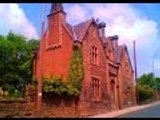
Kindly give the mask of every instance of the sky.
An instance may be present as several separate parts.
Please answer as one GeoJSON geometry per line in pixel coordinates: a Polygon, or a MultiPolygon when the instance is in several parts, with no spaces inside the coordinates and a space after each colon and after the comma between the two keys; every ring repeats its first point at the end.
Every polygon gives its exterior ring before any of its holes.
{"type": "MultiPolygon", "coordinates": [[[[129,52],[131,61],[133,66],[133,40],[137,41],[136,42],[137,63],[138,77],[144,73],[154,72],[156,76],[160,76],[160,17],[160,3],[151,4],[147,3],[123,3],[118,4],[114,3],[107,3],[103,4],[99,3],[63,3],[64,10],[67,14],[67,22],[73,25],[77,24],[86,20],[94,17],[96,19],[98,18],[100,22],[106,22],[106,28],[105,30],[106,36],[117,35],[119,36],[119,44],[126,44],[129,52]]],[[[6,35],[9,31],[13,31],[17,33],[21,33],[29,38],[34,38],[38,39],[40,35],[41,23],[44,19],[47,24],[47,16],[49,13],[50,7],[50,3],[41,4],[43,3],[20,3],[8,4],[10,3],[5,4],[1,3],[0,6],[0,34],[6,35]]]]}

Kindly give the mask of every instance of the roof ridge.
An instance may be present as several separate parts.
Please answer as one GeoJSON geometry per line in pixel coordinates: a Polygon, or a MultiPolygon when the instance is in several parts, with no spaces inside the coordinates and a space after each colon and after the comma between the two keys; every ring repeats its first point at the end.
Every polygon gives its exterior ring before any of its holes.
{"type": "Polygon", "coordinates": [[[72,26],[76,29],[74,29],[76,36],[77,34],[77,38],[81,43],[90,25],[93,21],[93,17],[92,19],[89,19],[74,26],[72,26]]]}
{"type": "Polygon", "coordinates": [[[78,26],[78,25],[86,23],[93,20],[93,18],[89,18],[91,19],[88,19],[85,21],[79,23],[75,25],[73,25],[73,27],[78,26]]]}

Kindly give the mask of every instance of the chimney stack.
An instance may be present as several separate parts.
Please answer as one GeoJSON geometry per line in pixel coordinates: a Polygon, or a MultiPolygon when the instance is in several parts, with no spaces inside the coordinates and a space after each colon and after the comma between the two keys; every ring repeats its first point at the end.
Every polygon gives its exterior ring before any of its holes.
{"type": "Polygon", "coordinates": [[[118,45],[118,39],[119,39],[118,35],[115,35],[110,37],[113,44],[113,48],[117,47],[118,45]]]}
{"type": "Polygon", "coordinates": [[[51,4],[51,8],[50,12],[51,14],[56,11],[63,11],[63,7],[62,3],[53,3],[51,4]]]}
{"type": "Polygon", "coordinates": [[[59,17],[54,18],[57,19],[59,18],[61,22],[65,23],[66,19],[66,13],[64,11],[62,3],[52,3],[51,6],[50,12],[48,16],[49,19],[51,16],[57,16],[58,14],[59,17]]]}
{"type": "Polygon", "coordinates": [[[105,34],[105,30],[106,24],[105,22],[102,22],[98,24],[99,32],[101,38],[106,38],[105,34]]]}

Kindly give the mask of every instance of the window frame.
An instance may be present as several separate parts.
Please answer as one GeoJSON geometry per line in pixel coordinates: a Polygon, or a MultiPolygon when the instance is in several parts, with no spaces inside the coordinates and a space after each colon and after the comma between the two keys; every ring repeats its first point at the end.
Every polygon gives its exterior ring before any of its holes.
{"type": "Polygon", "coordinates": [[[98,47],[95,45],[91,45],[91,49],[90,47],[91,51],[91,54],[90,52],[91,56],[90,58],[91,60],[91,64],[95,65],[99,65],[99,54],[98,47]]]}
{"type": "Polygon", "coordinates": [[[102,86],[101,85],[101,81],[100,77],[94,76],[92,74],[91,79],[91,86],[92,100],[95,101],[100,101],[101,99],[101,92],[102,86]]]}

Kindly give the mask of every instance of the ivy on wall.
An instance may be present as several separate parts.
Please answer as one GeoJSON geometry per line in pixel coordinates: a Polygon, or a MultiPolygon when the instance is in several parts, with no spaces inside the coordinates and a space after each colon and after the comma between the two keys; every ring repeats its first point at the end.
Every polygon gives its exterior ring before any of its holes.
{"type": "Polygon", "coordinates": [[[67,93],[67,88],[65,84],[64,85],[63,81],[61,77],[53,77],[49,78],[43,78],[43,85],[42,90],[47,93],[53,92],[54,93],[60,95],[65,94],[66,91],[67,93]]]}
{"type": "Polygon", "coordinates": [[[68,84],[74,87],[75,88],[79,91],[81,91],[83,77],[84,73],[83,64],[83,56],[81,50],[79,46],[75,46],[74,49],[74,50],[71,60],[69,68],[68,79],[68,84]]]}
{"type": "Polygon", "coordinates": [[[61,96],[72,96],[77,97],[81,94],[80,93],[82,86],[82,82],[84,73],[83,64],[83,58],[80,47],[78,46],[74,46],[73,51],[73,52],[70,63],[67,81],[66,83],[63,82],[63,78],[61,77],[49,77],[51,78],[44,77],[43,80],[43,89],[42,87],[43,92],[49,93],[53,93],[58,95],[61,96]]]}

